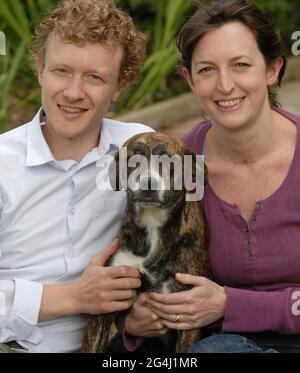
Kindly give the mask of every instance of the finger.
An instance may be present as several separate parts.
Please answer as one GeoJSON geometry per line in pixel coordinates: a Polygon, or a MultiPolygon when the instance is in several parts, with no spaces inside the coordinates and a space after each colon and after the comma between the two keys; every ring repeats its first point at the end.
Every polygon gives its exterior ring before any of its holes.
{"type": "Polygon", "coordinates": [[[150,298],[149,293],[145,293],[145,292],[139,295],[137,300],[136,303],[137,304],[140,306],[146,307],[148,306],[148,302],[150,298]]]}
{"type": "Polygon", "coordinates": [[[113,291],[111,295],[112,300],[115,301],[129,300],[133,300],[135,298],[136,294],[137,293],[133,290],[121,290],[119,291],[113,291]]]}
{"type": "Polygon", "coordinates": [[[105,264],[108,260],[117,250],[119,246],[119,240],[117,239],[115,239],[111,244],[102,249],[100,253],[96,255],[92,258],[91,263],[93,265],[104,266],[105,264]]]}
{"type": "Polygon", "coordinates": [[[152,308],[153,312],[161,319],[166,320],[171,322],[175,322],[176,316],[176,315],[180,315],[180,321],[186,317],[183,316],[182,307],[180,311],[180,308],[172,308],[172,310],[165,311],[160,309],[156,309],[152,308]]]}
{"type": "Polygon", "coordinates": [[[106,268],[108,272],[110,277],[115,278],[123,278],[121,279],[128,277],[135,278],[139,278],[142,276],[141,275],[138,269],[136,268],[123,265],[124,266],[116,266],[108,267],[106,268]]]}
{"type": "Polygon", "coordinates": [[[111,301],[105,311],[101,312],[104,313],[106,313],[123,311],[128,309],[132,306],[133,302],[133,300],[124,300],[122,301],[111,301]]]}
{"type": "Polygon", "coordinates": [[[128,278],[124,277],[126,278],[117,278],[113,279],[108,287],[109,288],[116,290],[135,289],[139,288],[141,285],[141,280],[138,278],[128,278]]]}
{"type": "Polygon", "coordinates": [[[190,298],[189,294],[189,290],[185,291],[167,294],[154,293],[150,293],[150,296],[151,300],[164,304],[168,304],[172,305],[185,303],[190,298]]]}
{"type": "Polygon", "coordinates": [[[195,286],[198,286],[205,285],[206,282],[207,284],[208,279],[204,277],[200,276],[195,276],[188,274],[176,273],[176,277],[175,275],[177,281],[183,284],[195,286]]]}
{"type": "Polygon", "coordinates": [[[187,330],[191,329],[191,325],[189,323],[185,322],[176,322],[178,323],[167,321],[169,320],[163,320],[163,324],[169,329],[182,330],[187,330]]]}

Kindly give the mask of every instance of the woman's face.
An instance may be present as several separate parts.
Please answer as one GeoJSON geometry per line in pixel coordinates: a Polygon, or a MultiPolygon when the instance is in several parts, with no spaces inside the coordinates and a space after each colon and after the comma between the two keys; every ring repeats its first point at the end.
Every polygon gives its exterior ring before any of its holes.
{"type": "Polygon", "coordinates": [[[192,90],[196,95],[206,114],[217,124],[226,128],[237,129],[241,126],[250,125],[261,117],[262,113],[269,108],[268,92],[267,86],[275,83],[282,65],[281,57],[272,66],[267,67],[263,56],[259,49],[254,35],[250,29],[240,22],[232,22],[208,32],[199,40],[192,57],[192,67],[190,73],[185,67],[183,72],[192,90]]]}

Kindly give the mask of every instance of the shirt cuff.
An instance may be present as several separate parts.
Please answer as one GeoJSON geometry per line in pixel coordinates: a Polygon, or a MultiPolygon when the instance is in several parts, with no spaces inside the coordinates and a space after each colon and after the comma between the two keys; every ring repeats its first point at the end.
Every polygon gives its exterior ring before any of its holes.
{"type": "Polygon", "coordinates": [[[116,326],[123,339],[123,344],[125,348],[128,352],[133,352],[137,350],[144,342],[145,339],[142,337],[133,336],[127,333],[125,329],[125,317],[128,315],[123,313],[123,314],[118,317],[115,321],[116,326]]]}
{"type": "Polygon", "coordinates": [[[252,332],[273,331],[277,332],[282,329],[282,317],[285,305],[285,296],[284,292],[272,292],[248,290],[226,287],[227,300],[225,307],[225,314],[222,329],[223,332],[252,332]]]}
{"type": "MultiPolygon", "coordinates": [[[[34,344],[38,344],[43,338],[41,330],[37,326],[41,303],[43,290],[43,286],[41,283],[20,279],[14,279],[15,283],[15,294],[13,304],[8,317],[5,331],[7,335],[6,338],[7,341],[12,340],[20,341],[25,340],[34,344]]],[[[3,334],[1,340],[4,337],[3,334]]]]}

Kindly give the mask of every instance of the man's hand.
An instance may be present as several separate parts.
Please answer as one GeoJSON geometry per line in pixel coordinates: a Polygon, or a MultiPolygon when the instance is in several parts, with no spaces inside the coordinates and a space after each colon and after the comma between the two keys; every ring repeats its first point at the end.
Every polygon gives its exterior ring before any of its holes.
{"type": "Polygon", "coordinates": [[[168,328],[163,325],[162,321],[147,305],[150,298],[149,293],[142,293],[136,300],[133,305],[129,313],[126,317],[125,322],[125,328],[126,332],[130,334],[135,336],[146,337],[155,337],[165,335],[168,329],[168,328]]]}
{"type": "Polygon", "coordinates": [[[125,266],[105,267],[105,264],[108,260],[117,250],[119,246],[119,241],[115,240],[92,259],[87,267],[78,281],[69,284],[49,285],[44,285],[42,301],[39,317],[39,321],[51,319],[62,316],[72,315],[84,313],[91,314],[98,314],[126,310],[132,305],[136,295],[136,289],[141,287],[140,272],[135,268],[125,266]]]}
{"type": "Polygon", "coordinates": [[[94,257],[89,264],[79,280],[78,285],[78,299],[79,313],[98,314],[126,310],[132,305],[136,295],[135,289],[141,286],[140,274],[138,269],[126,266],[105,267],[105,264],[108,260],[116,251],[119,246],[119,241],[115,240],[112,244],[103,249],[100,254],[94,257]]]}

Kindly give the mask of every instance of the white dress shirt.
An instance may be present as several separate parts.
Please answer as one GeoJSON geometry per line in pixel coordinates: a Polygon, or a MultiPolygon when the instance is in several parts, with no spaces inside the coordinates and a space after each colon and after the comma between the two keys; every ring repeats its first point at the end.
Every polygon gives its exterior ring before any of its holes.
{"type": "Polygon", "coordinates": [[[83,315],[64,317],[38,323],[38,318],[44,284],[54,284],[70,282],[79,278],[92,257],[97,254],[117,236],[126,207],[126,193],[122,191],[103,191],[104,187],[101,183],[107,181],[108,172],[107,167],[102,167],[102,160],[115,153],[126,140],[137,133],[153,131],[152,129],[141,124],[127,123],[106,119],[102,121],[99,146],[90,151],[79,163],[73,160],[56,161],[44,138],[41,129],[41,109],[32,121],[20,127],[0,135],[0,343],[15,340],[30,352],[74,352],[80,349],[87,317],[83,315]]]}

